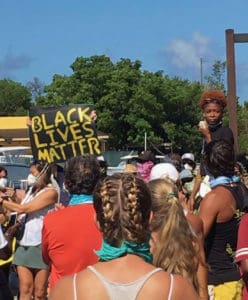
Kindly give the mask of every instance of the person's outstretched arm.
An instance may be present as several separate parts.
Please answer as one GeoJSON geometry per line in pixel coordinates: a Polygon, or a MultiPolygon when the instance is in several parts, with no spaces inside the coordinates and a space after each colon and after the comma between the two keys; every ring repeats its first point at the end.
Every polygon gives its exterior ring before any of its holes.
{"type": "Polygon", "coordinates": [[[194,186],[189,198],[188,203],[188,208],[192,213],[193,209],[193,208],[196,196],[200,188],[201,182],[202,182],[202,178],[200,173],[200,169],[198,169],[197,172],[197,174],[195,178],[194,186]]]}

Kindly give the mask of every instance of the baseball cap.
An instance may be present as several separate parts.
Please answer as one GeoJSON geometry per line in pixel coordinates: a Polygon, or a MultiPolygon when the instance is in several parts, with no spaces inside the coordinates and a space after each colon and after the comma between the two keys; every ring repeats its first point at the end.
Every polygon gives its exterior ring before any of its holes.
{"type": "Polygon", "coordinates": [[[187,159],[188,159],[194,162],[194,154],[190,153],[186,153],[184,154],[183,154],[181,158],[182,160],[187,159]]]}
{"type": "Polygon", "coordinates": [[[179,173],[173,164],[169,163],[157,163],[151,170],[150,177],[150,181],[155,179],[168,178],[175,182],[179,179],[179,173]]]}

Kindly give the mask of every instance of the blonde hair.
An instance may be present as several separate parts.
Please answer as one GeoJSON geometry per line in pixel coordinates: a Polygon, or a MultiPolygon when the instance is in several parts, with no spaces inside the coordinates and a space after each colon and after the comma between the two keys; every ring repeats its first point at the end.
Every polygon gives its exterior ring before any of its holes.
{"type": "Polygon", "coordinates": [[[191,281],[196,289],[198,289],[198,285],[197,276],[196,277],[198,263],[197,254],[196,240],[192,230],[186,218],[182,207],[177,197],[177,189],[171,182],[164,179],[157,179],[152,181],[148,185],[151,193],[153,217],[151,224],[151,230],[158,233],[158,240],[155,244],[155,249],[153,255],[153,262],[156,267],[161,267],[166,271],[176,274],[179,274],[191,281]]]}
{"type": "Polygon", "coordinates": [[[149,221],[151,209],[151,199],[149,189],[142,179],[137,178],[136,176],[130,173],[120,173],[108,176],[98,183],[94,192],[93,202],[98,222],[103,233],[103,237],[110,245],[117,247],[124,241],[129,241],[138,243],[142,243],[147,241],[149,237],[149,221]]]}

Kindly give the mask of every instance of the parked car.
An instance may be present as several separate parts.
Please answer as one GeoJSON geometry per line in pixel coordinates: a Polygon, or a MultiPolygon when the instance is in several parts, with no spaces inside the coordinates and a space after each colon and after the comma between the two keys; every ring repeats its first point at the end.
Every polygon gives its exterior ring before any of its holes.
{"type": "Polygon", "coordinates": [[[0,163],[0,166],[2,166],[7,169],[8,175],[8,186],[15,188],[25,188],[26,187],[25,182],[29,174],[29,165],[16,163],[0,163]]]}
{"type": "Polygon", "coordinates": [[[31,155],[26,155],[25,156],[24,151],[30,149],[30,147],[20,146],[14,146],[10,147],[0,147],[0,166],[4,167],[7,171],[8,175],[8,186],[15,188],[21,188],[26,187],[25,182],[28,176],[30,164],[32,157],[31,155]]]}
{"type": "MultiPolygon", "coordinates": [[[[115,173],[123,172],[124,169],[127,163],[137,163],[138,158],[138,154],[133,151],[132,150],[129,154],[124,156],[120,157],[120,161],[121,160],[117,166],[109,166],[107,169],[107,175],[112,175],[115,173]]],[[[165,156],[161,155],[155,155],[156,163],[163,162],[164,162],[165,158],[165,156]]]]}

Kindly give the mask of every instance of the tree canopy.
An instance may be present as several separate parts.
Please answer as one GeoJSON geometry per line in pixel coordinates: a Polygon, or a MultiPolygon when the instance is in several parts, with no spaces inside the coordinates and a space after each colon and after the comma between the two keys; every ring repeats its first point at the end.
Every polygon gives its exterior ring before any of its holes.
{"type": "Polygon", "coordinates": [[[145,132],[149,141],[157,145],[172,142],[174,148],[180,148],[184,151],[199,151],[201,144],[201,139],[197,133],[197,125],[200,115],[198,100],[202,91],[202,87],[199,83],[181,79],[164,76],[162,71],[155,72],[141,71],[142,64],[139,60],[121,59],[114,64],[107,56],[93,56],[88,58],[78,57],[71,66],[73,74],[69,76],[54,75],[52,83],[45,88],[46,95],[38,98],[37,105],[46,106],[54,106],[72,103],[93,104],[98,111],[98,128],[110,135],[109,146],[116,149],[124,149],[130,146],[143,145],[145,132]]]}
{"type": "MultiPolygon", "coordinates": [[[[46,86],[36,77],[25,86],[8,79],[0,80],[0,101],[2,109],[1,115],[26,115],[30,105],[47,106],[56,106],[72,104],[85,104],[94,106],[98,113],[97,125],[98,129],[107,133],[110,137],[108,145],[110,149],[122,150],[134,147],[143,146],[145,135],[149,144],[157,147],[170,143],[173,150],[181,152],[189,151],[199,155],[202,143],[201,136],[198,132],[197,124],[202,117],[202,113],[199,106],[199,99],[203,89],[209,88],[224,89],[225,86],[223,76],[226,66],[226,62],[216,61],[213,66],[212,73],[206,77],[205,85],[177,77],[172,78],[166,75],[162,71],[150,72],[142,69],[142,63],[138,60],[132,61],[124,57],[115,63],[104,55],[88,57],[77,57],[71,66],[72,74],[68,76],[55,74],[50,85],[46,86]]],[[[247,119],[248,113],[247,102],[243,105],[238,105],[239,139],[240,151],[246,152],[248,144],[247,139],[247,119]]],[[[224,115],[224,123],[228,123],[228,114],[224,115]]]]}
{"type": "Polygon", "coordinates": [[[31,94],[27,88],[21,84],[17,82],[7,79],[2,79],[4,80],[0,80],[0,99],[1,113],[0,111],[1,116],[22,115],[27,115],[29,109],[31,105],[31,94]]]}

